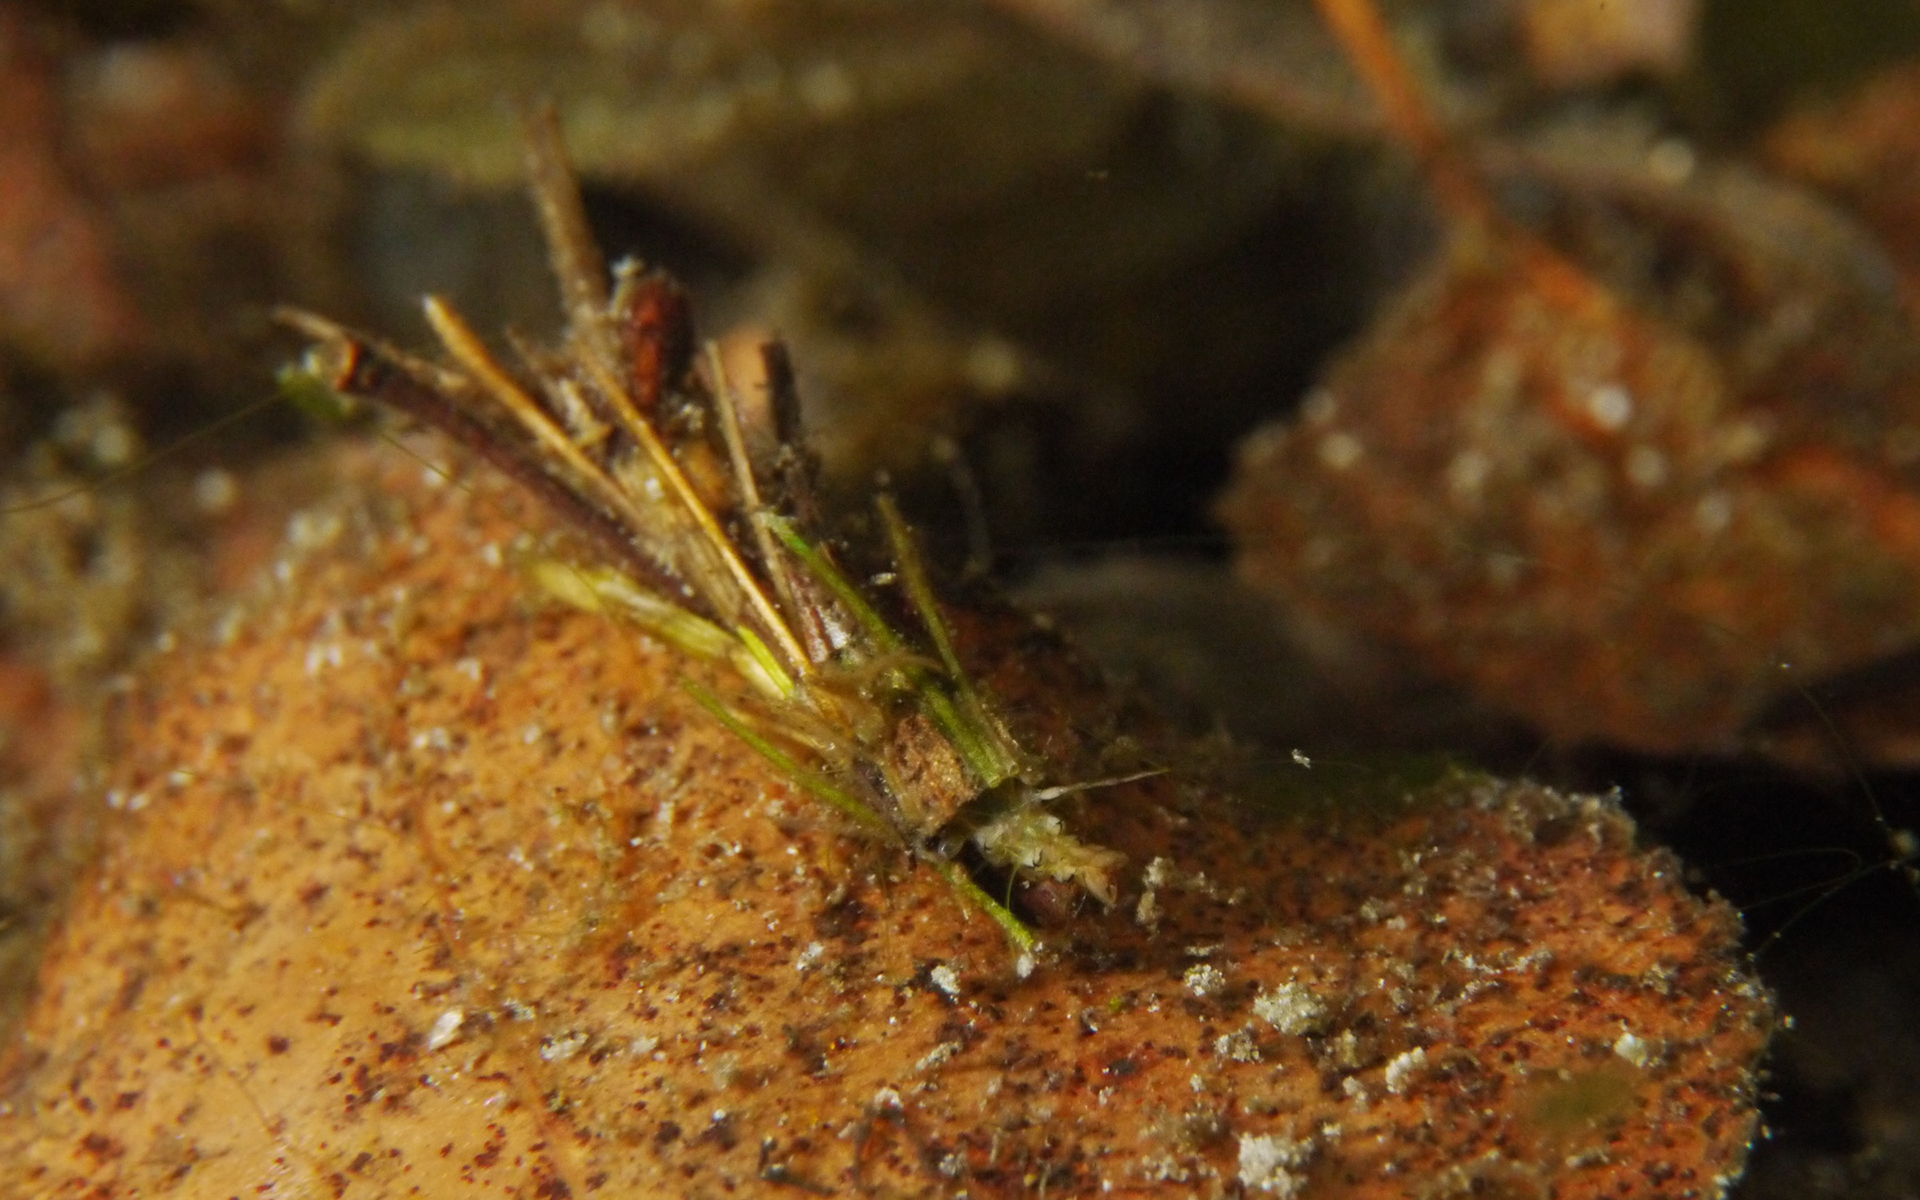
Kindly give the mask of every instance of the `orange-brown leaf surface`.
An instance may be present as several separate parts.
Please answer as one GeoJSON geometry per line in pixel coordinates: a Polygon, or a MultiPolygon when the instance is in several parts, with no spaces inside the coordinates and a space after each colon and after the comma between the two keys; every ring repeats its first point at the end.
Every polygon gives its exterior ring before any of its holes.
{"type": "Polygon", "coordinates": [[[1240,572],[1311,622],[1411,652],[1422,667],[1529,721],[1557,743],[1604,742],[1658,755],[1757,749],[1804,757],[1804,738],[1770,736],[1781,698],[1812,682],[1869,670],[1920,645],[1920,502],[1914,465],[1920,429],[1920,352],[1893,260],[1863,229],[1809,193],[1734,165],[1704,162],[1687,142],[1577,121],[1524,147],[1478,144],[1444,129],[1373,0],[1317,1],[1424,172],[1446,218],[1448,250],[1421,272],[1322,376],[1299,421],[1277,423],[1243,443],[1235,483],[1219,509],[1238,539],[1240,572]]]}
{"type": "MultiPolygon", "coordinates": [[[[106,849],[45,958],[39,996],[0,1066],[0,1192],[11,1196],[591,1197],[825,1194],[1123,1194],[1716,1196],[1738,1171],[1754,1129],[1754,1066],[1771,1020],[1767,999],[1739,966],[1732,913],[1686,893],[1670,856],[1641,852],[1615,804],[1466,776],[1283,818],[1169,777],[1088,793],[1083,823],[1129,857],[1118,905],[1083,911],[1044,931],[1048,951],[1023,974],[994,926],[957,903],[935,872],[853,835],[706,716],[676,685],[686,663],[593,615],[534,606],[508,563],[532,519],[514,493],[483,475],[450,487],[385,451],[346,454],[342,497],[296,518],[279,565],[210,635],[153,661],[124,718],[106,849]]],[[[964,641],[1031,744],[1082,779],[1130,721],[1042,632],[1009,618],[968,618],[964,641]]]]}
{"type": "Polygon", "coordinates": [[[1548,272],[1453,260],[1429,275],[1330,375],[1298,424],[1273,427],[1243,447],[1238,484],[1222,510],[1242,541],[1242,570],[1308,613],[1415,647],[1430,666],[1566,741],[1597,739],[1659,752],[1726,749],[1786,686],[1782,663],[1816,675],[1859,666],[1920,640],[1920,498],[1876,457],[1855,458],[1824,439],[1791,443],[1780,411],[1742,405],[1729,363],[1706,344],[1575,281],[1570,295],[1548,272]]]}

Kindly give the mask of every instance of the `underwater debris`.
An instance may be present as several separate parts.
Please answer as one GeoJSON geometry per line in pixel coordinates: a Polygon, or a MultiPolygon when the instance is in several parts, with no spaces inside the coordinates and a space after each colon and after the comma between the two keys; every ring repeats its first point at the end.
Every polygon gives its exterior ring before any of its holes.
{"type": "Polygon", "coordinates": [[[1732,912],[1687,894],[1670,857],[1640,852],[1617,805],[1459,773],[1422,785],[1382,777],[1369,799],[1286,818],[1161,775],[1091,792],[1044,781],[1100,779],[1155,730],[1027,619],[936,602],[902,522],[881,504],[895,572],[934,649],[913,653],[814,536],[760,506],[804,501],[804,475],[764,471],[787,440],[735,422],[759,397],[688,369],[669,284],[629,271],[605,294],[550,142],[536,151],[573,323],[565,353],[528,350],[529,380],[517,383],[445,307],[428,309],[459,366],[440,369],[308,316],[324,380],[435,415],[460,447],[508,472],[439,468],[447,443],[327,452],[343,476],[338,498],[289,522],[289,542],[252,597],[203,638],[176,638],[131,692],[107,789],[107,847],[43,959],[36,998],[0,1062],[0,1188],[17,1194],[168,1187],[189,1198],[355,1186],[374,1197],[525,1190],[550,1196],[847,1186],[1065,1195],[1240,1185],[1283,1195],[1398,1196],[1408,1179],[1494,1179],[1524,1195],[1719,1194],[1738,1172],[1755,1126],[1753,1067],[1772,1025],[1768,998],[1741,969],[1732,912]],[[1011,912],[964,876],[946,824],[981,792],[975,747],[925,777],[881,756],[897,728],[961,739],[929,697],[986,712],[1017,755],[1013,799],[964,834],[1027,818],[1031,839],[975,838],[988,867],[1066,877],[1103,904],[1060,899],[1040,963],[1011,912]],[[867,700],[876,719],[831,741],[797,714],[803,680],[837,701],[867,700]],[[872,668],[833,688],[829,662],[863,628],[872,668]],[[1661,1052],[1637,1066],[1617,1052],[1623,1027],[1661,1052]],[[1053,804],[1106,848],[1065,841],[1053,804]],[[529,608],[525,574],[566,604],[529,608]],[[929,793],[899,786],[932,775],[957,786],[929,793]]]}
{"type": "Polygon", "coordinates": [[[560,140],[557,113],[549,107],[528,122],[530,175],[567,316],[565,336],[553,349],[519,346],[520,369],[502,364],[444,301],[428,297],[426,315],[455,366],[445,370],[308,313],[288,312],[284,319],[317,341],[306,366],[285,376],[290,389],[332,388],[348,400],[379,402],[439,428],[547,501],[602,553],[597,562],[536,561],[531,573],[550,595],[658,637],[690,658],[728,671],[737,687],[724,695],[689,677],[685,687],[704,709],[817,800],[935,868],[967,903],[991,916],[1022,955],[1038,948],[1026,925],[973,879],[959,857],[971,852],[1011,881],[1067,884],[1111,905],[1120,856],[1077,839],[1047,806],[1094,785],[1047,777],[1043,762],[1013,738],[990,695],[974,686],[959,658],[912,533],[886,493],[876,499],[896,581],[928,644],[916,644],[883,613],[888,603],[852,579],[815,529],[811,465],[796,438],[797,405],[784,349],[768,342],[741,359],[753,374],[735,381],[717,344],[697,360],[685,295],[675,281],[627,260],[614,268],[611,288],[560,140]]]}
{"type": "Polygon", "coordinates": [[[1382,36],[1356,51],[1406,107],[1400,119],[1451,215],[1451,245],[1325,373],[1298,416],[1244,442],[1234,484],[1220,511],[1239,541],[1241,573],[1306,617],[1413,651],[1425,666],[1566,743],[1602,741],[1653,753],[1734,752],[1794,683],[1852,671],[1920,645],[1920,481],[1909,446],[1920,429],[1920,354],[1888,259],[1849,222],[1808,194],[1738,168],[1699,162],[1687,147],[1575,138],[1522,153],[1539,229],[1516,226],[1425,110],[1382,36]]]}
{"type": "MultiPolygon", "coordinates": [[[[693,550],[662,569],[595,508],[623,509],[607,432],[574,441],[587,469],[557,483],[500,416],[466,447],[504,451],[515,480],[573,494],[555,531],[526,493],[460,459],[452,477],[381,449],[335,448],[341,494],[291,524],[288,548],[253,597],[207,639],[181,637],[134,686],[109,787],[109,846],[44,962],[38,1001],[0,1061],[0,1188],[14,1192],[167,1190],[188,1197],[281,1193],[617,1195],[952,1189],[994,1195],[1258,1189],[1272,1194],[1402,1196],[1409,1179],[1554,1196],[1717,1195],[1738,1170],[1754,1128],[1752,1070],[1771,1023],[1767,998],[1741,970],[1731,913],[1685,893],[1671,859],[1640,853],[1615,805],[1460,774],[1420,788],[1381,778],[1374,805],[1287,821],[1171,778],[1049,797],[1112,850],[1102,878],[1075,876],[1096,897],[1049,932],[1052,960],[1008,959],[999,932],[885,835],[854,837],[758,723],[796,674],[752,600],[714,605],[727,577],[693,550]],[[516,567],[526,565],[570,607],[529,605],[516,567]],[[1624,1027],[1661,1052],[1636,1065],[1617,1051],[1624,1027]],[[578,564],[588,552],[620,561],[623,575],[578,564]]],[[[1099,779],[1143,722],[1029,623],[996,611],[942,610],[909,594],[935,648],[875,664],[924,676],[892,701],[975,686],[1049,780],[1099,779]]],[[[691,491],[759,571],[782,549],[860,623],[855,585],[830,573],[819,539],[790,524],[754,536],[752,436],[714,408],[706,442],[668,387],[658,393],[691,491]]],[[[442,385],[463,400],[514,386],[449,310],[434,313],[462,368],[437,369],[313,320],[334,380],[442,385]]],[[[533,375],[565,399],[582,381],[536,350],[533,375]]],[[[911,544],[883,508],[898,576],[917,591],[911,544]]],[[[588,339],[611,298],[575,292],[576,333],[588,339]]],[[[571,441],[608,415],[590,396],[558,426],[571,441]]],[[[669,324],[639,323],[641,347],[671,363],[669,324]]],[[[925,834],[967,797],[887,824],[925,834]]],[[[662,461],[650,458],[661,495],[681,494],[662,461]]],[[[412,450],[437,463],[446,444],[424,439],[412,450]]],[[[897,723],[940,720],[900,702],[897,723]]],[[[669,526],[682,550],[710,534],[669,526]]],[[[1011,848],[1001,866],[1039,867],[1011,848]]]]}
{"type": "MultiPolygon", "coordinates": [[[[106,850],[44,960],[37,1000],[0,1066],[0,1190],[14,1196],[160,1188],[193,1199],[335,1188],[377,1198],[410,1194],[787,1194],[788,1181],[912,1191],[963,1183],[973,1195],[1144,1193],[1237,1186],[1244,1147],[1313,1146],[1286,1171],[1303,1196],[1403,1196],[1414,1181],[1484,1179],[1522,1196],[1719,1195],[1755,1132],[1755,1064],[1772,1022],[1768,1000],[1743,968],[1733,913],[1688,894],[1672,857],[1641,851],[1616,804],[1461,774],[1421,785],[1380,778],[1371,802],[1282,817],[1165,776],[1083,798],[1082,822],[1128,859],[1113,910],[1090,904],[1059,929],[1055,956],[1021,979],[995,926],[955,904],[940,877],[840,823],[682,691],[686,655],[585,610],[534,604],[513,560],[547,528],[534,501],[489,470],[458,468],[456,487],[390,447],[327,451],[343,482],[230,619],[152,662],[129,700],[106,850]],[[1134,922],[1149,863],[1161,884],[1156,928],[1134,922]],[[1618,1052],[1623,1028],[1658,1052],[1639,1067],[1618,1052]],[[1222,986],[1188,987],[1198,947],[1222,986]]],[[[1100,750],[1139,719],[1023,618],[955,610],[955,647],[1020,732],[1070,779],[1100,770],[1100,750]]],[[[440,461],[444,442],[413,440],[413,453],[440,461]]]]}
{"type": "Polygon", "coordinates": [[[0,1185],[17,1193],[168,1186],[189,1197],[357,1185],[372,1197],[526,1189],[544,1195],[965,1186],[980,1194],[1240,1186],[1275,1195],[1398,1196],[1409,1179],[1493,1179],[1525,1195],[1718,1194],[1738,1172],[1755,1125],[1753,1066],[1772,1024],[1768,998],[1741,970],[1734,915],[1688,894],[1670,857],[1641,853],[1617,805],[1458,773],[1421,786],[1382,777],[1370,800],[1285,818],[1161,775],[1091,792],[1043,783],[1111,774],[1111,750],[1155,733],[1028,620],[936,602],[903,523],[881,502],[895,571],[934,648],[913,652],[823,547],[765,498],[803,509],[805,477],[778,428],[742,422],[749,404],[777,419],[778,391],[734,393],[715,358],[696,376],[670,284],[627,269],[605,293],[551,141],[535,150],[572,324],[562,351],[526,350],[528,380],[518,383],[444,306],[428,310],[459,367],[441,369],[307,315],[319,380],[423,414],[498,473],[439,469],[447,444],[421,440],[406,456],[341,447],[339,498],[289,523],[290,542],[254,597],[204,640],[175,641],[129,699],[105,854],[43,959],[38,996],[0,1067],[0,1185]],[[961,872],[965,837],[990,868],[1073,881],[1102,904],[1050,900],[1045,962],[1015,915],[961,872]],[[972,747],[930,750],[993,733],[1014,765],[994,798],[972,747]],[[867,709],[834,719],[808,708],[803,686],[867,709]],[[565,603],[529,611],[518,574],[565,603]],[[1055,803],[1106,848],[1067,839],[1055,803]],[[1659,1055],[1619,1053],[1624,1028],[1659,1055]],[[948,830],[985,793],[994,809],[948,830]],[[987,714],[956,725],[939,703],[987,714]]]}

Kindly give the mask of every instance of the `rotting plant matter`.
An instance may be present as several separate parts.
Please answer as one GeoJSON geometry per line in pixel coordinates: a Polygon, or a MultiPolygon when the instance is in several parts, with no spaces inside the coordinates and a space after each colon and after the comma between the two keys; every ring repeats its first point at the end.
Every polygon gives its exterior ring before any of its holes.
{"type": "MultiPolygon", "coordinates": [[[[437,422],[597,533],[619,569],[531,563],[550,588],[600,610],[527,609],[506,568],[546,528],[525,490],[480,471],[460,487],[395,456],[338,446],[341,494],[289,524],[290,542],[249,606],[155,659],[128,695],[124,747],[108,772],[105,850],[51,944],[33,1007],[0,1057],[0,1194],[207,1197],[970,1195],[1718,1196],[1737,1172],[1754,1129],[1755,1066],[1771,1007],[1740,964],[1734,914],[1685,891],[1672,858],[1639,850],[1618,805],[1465,775],[1369,779],[1366,794],[1288,822],[1188,781],[1158,776],[1093,798],[1114,897],[1048,932],[1056,957],[1021,979],[994,928],[950,900],[960,830],[928,797],[969,808],[1016,799],[1053,832],[1035,767],[983,792],[937,705],[997,711],[1067,779],[1125,768],[1100,752],[1153,729],[1026,621],[960,608],[941,620],[897,520],[894,559],[935,649],[919,656],[826,561],[820,540],[774,523],[760,539],[724,427],[707,442],[692,424],[749,402],[670,370],[663,375],[715,408],[653,392],[647,425],[798,642],[806,607],[853,630],[866,673],[828,653],[809,674],[855,723],[840,760],[770,674],[788,668],[741,582],[734,615],[634,545],[614,492],[594,491],[622,437],[675,551],[721,554],[636,430],[577,440],[548,410],[486,408],[518,386],[442,311],[458,370],[443,371],[309,319],[331,378],[423,406],[458,399],[437,422]],[[819,802],[849,796],[876,836],[857,840],[819,802]],[[657,637],[611,638],[605,613],[626,607],[657,637]],[[937,776],[911,754],[944,744],[962,769],[937,776]],[[765,563],[790,553],[785,585],[815,599],[787,601],[765,563]],[[942,870],[918,869],[884,842],[908,843],[942,870]]],[[[671,362],[673,320],[629,321],[628,362],[671,362]]],[[[530,371],[564,398],[587,387],[552,356],[529,351],[530,371]]],[[[780,507],[802,502],[780,470],[744,473],[780,507]]],[[[673,293],[634,284],[628,312],[666,312],[673,293]]],[[[754,461],[748,430],[778,426],[734,417],[740,455],[754,461]]]]}
{"type": "MultiPolygon", "coordinates": [[[[340,493],[293,522],[290,542],[234,617],[147,664],[111,774],[104,853],[51,944],[33,1007],[0,1055],[0,1195],[387,1198],[746,1196],[1293,1196],[1714,1197],[1737,1172],[1756,1125],[1754,1067],[1771,1009],[1742,966],[1732,911],[1688,894],[1672,856],[1640,850],[1617,804],[1471,776],[1372,779],[1294,821],[1165,775],[1112,790],[1098,804],[1101,840],[1128,855],[1118,901],[1048,933],[1056,956],[1019,980],[995,928],[963,911],[934,873],[854,837],[685,695],[686,656],[653,639],[609,637],[606,618],[554,605],[530,612],[505,552],[542,521],[529,497],[485,470],[452,487],[400,455],[349,443],[332,449],[340,493]]],[[[1103,769],[1092,747],[1152,731],[1027,622],[955,608],[955,640],[1030,742],[1086,774],[1103,769]]],[[[1328,763],[1300,778],[1329,800],[1328,763]]]]}
{"type": "Polygon", "coordinates": [[[1615,234],[1566,215],[1534,230],[1503,211],[1479,161],[1440,123],[1370,0],[1318,0],[1427,176],[1448,220],[1448,247],[1323,374],[1298,415],[1247,438],[1220,513],[1239,541],[1239,571],[1302,619],[1408,651],[1427,668],[1566,744],[1600,741],[1650,754],[1808,753],[1806,736],[1778,737],[1779,718],[1804,711],[1789,682],[1857,678],[1912,651],[1920,632],[1920,494],[1906,445],[1920,413],[1920,358],[1885,255],[1839,213],[1731,165],[1695,163],[1668,177],[1595,154],[1559,165],[1566,212],[1614,210],[1615,234]]]}
{"type": "Polygon", "coordinates": [[[742,370],[710,343],[697,356],[683,293],[673,280],[627,259],[613,269],[611,290],[550,110],[527,122],[532,187],[565,303],[567,329],[557,349],[516,344],[521,370],[500,362],[450,306],[430,297],[425,314],[455,366],[446,370],[305,312],[285,317],[319,344],[290,385],[322,384],[348,397],[383,403],[436,426],[534,490],[607,551],[610,561],[588,565],[539,560],[530,568],[544,590],[563,601],[633,623],[693,658],[725,668],[742,687],[724,696],[691,679],[684,684],[703,707],[800,787],[872,834],[898,844],[938,871],[967,903],[991,916],[1023,957],[1039,945],[1026,923],[971,878],[959,857],[970,850],[993,872],[1078,888],[1110,906],[1121,855],[1075,838],[1046,804],[1085,787],[1048,781],[962,665],[909,528],[885,493],[876,502],[898,582],[932,649],[914,645],[834,559],[810,525],[809,465],[795,438],[790,377],[778,344],[760,344],[742,370]]]}

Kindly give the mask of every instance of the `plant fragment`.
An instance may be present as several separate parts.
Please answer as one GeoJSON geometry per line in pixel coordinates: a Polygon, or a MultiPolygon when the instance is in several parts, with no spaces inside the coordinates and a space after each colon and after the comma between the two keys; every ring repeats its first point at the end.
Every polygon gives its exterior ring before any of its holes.
{"type": "Polygon", "coordinates": [[[453,366],[438,367],[309,313],[288,312],[285,319],[317,341],[305,370],[345,396],[383,403],[435,426],[531,488],[610,555],[607,564],[537,563],[532,575],[555,598],[634,624],[684,653],[731,674],[739,686],[724,695],[690,679],[686,687],[703,708],[815,799],[932,865],[968,903],[989,915],[1021,952],[1037,944],[1023,922],[976,883],[956,859],[970,849],[993,871],[1072,885],[1111,905],[1121,856],[1073,837],[1045,805],[1066,792],[1016,739],[960,661],[911,531],[888,495],[876,501],[897,581],[932,650],[914,643],[841,566],[808,521],[813,507],[807,460],[796,442],[791,380],[778,344],[759,345],[753,379],[736,381],[716,344],[696,353],[684,295],[673,280],[627,259],[613,268],[611,289],[562,148],[556,119],[550,109],[529,122],[529,172],[566,310],[567,329],[554,349],[516,344],[518,367],[501,362],[448,304],[429,296],[424,310],[453,366]]]}
{"type": "Polygon", "coordinates": [[[1361,0],[1323,0],[1425,166],[1449,215],[1449,246],[1327,371],[1297,418],[1248,438],[1223,513],[1241,543],[1240,571],[1313,619],[1413,650],[1428,667],[1567,743],[1600,740],[1656,753],[1729,752],[1750,743],[1797,677],[1819,680],[1864,668],[1920,646],[1920,480],[1909,449],[1920,422],[1920,355],[1886,255],[1847,220],[1801,191],[1682,152],[1593,135],[1526,149],[1506,164],[1540,190],[1535,228],[1522,228],[1496,207],[1476,161],[1441,131],[1383,35],[1370,35],[1361,0]]]}

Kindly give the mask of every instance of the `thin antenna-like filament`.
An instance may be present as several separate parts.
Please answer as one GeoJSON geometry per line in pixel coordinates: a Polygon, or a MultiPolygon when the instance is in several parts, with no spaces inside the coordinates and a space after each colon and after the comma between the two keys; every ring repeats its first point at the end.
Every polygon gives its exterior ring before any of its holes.
{"type": "Polygon", "coordinates": [[[1451,139],[1435,119],[1420,86],[1413,78],[1374,0],[1316,0],[1317,9],[1384,110],[1390,127],[1406,141],[1428,171],[1437,194],[1455,217],[1487,231],[1498,222],[1497,210],[1483,187],[1464,163],[1451,139]]]}
{"type": "Polygon", "coordinates": [[[809,661],[824,662],[829,648],[823,630],[817,628],[817,621],[808,620],[809,612],[799,602],[786,559],[769,529],[757,516],[767,508],[761,497],[739,420],[738,410],[731,382],[716,344],[709,341],[705,349],[711,380],[713,400],[747,521],[752,530],[763,565],[786,612],[793,616],[807,636],[809,661]]]}
{"type": "Polygon", "coordinates": [[[586,219],[585,208],[565,149],[556,109],[549,103],[533,111],[525,122],[530,193],[540,220],[561,292],[570,332],[596,360],[611,366],[618,362],[617,342],[607,325],[608,293],[606,265],[586,219]]]}
{"type": "Polygon", "coordinates": [[[794,674],[804,677],[811,673],[813,664],[779,612],[712,513],[650,423],[638,410],[622,384],[612,372],[590,364],[595,385],[600,389],[622,427],[646,452],[651,462],[725,564],[794,674]]]}
{"type": "Polygon", "coordinates": [[[875,811],[824,775],[805,766],[761,734],[711,692],[689,680],[683,685],[693,698],[731,732],[815,797],[824,801],[865,828],[899,842],[899,832],[875,811]]]}

